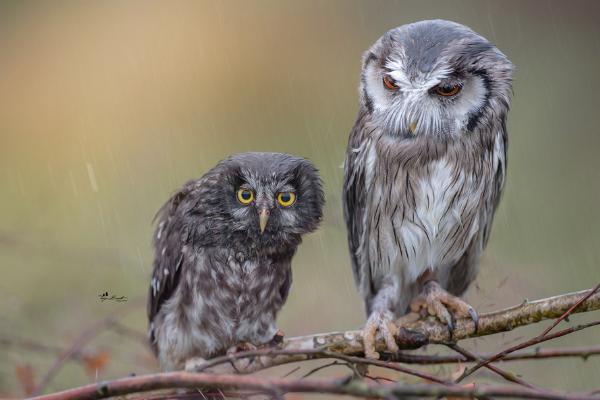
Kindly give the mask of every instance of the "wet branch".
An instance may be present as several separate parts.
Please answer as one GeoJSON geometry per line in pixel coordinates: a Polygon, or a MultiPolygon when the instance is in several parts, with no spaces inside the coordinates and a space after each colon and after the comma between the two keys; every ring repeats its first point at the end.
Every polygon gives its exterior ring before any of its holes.
{"type": "MultiPolygon", "coordinates": [[[[600,310],[600,292],[591,293],[595,288],[534,301],[526,301],[519,305],[498,311],[480,315],[477,333],[471,319],[456,320],[455,329],[451,338],[448,328],[434,319],[420,320],[403,325],[406,329],[402,330],[397,340],[400,349],[414,349],[429,343],[445,344],[457,342],[469,338],[489,335],[509,331],[518,327],[564,316],[566,312],[577,313],[600,310]]],[[[266,349],[239,353],[212,359],[197,368],[198,372],[213,372],[224,373],[229,372],[248,373],[283,364],[321,358],[331,358],[332,353],[353,356],[363,356],[363,348],[360,331],[325,333],[286,339],[278,349],[266,349]],[[241,363],[238,360],[251,358],[251,362],[241,363]]],[[[378,341],[375,348],[379,351],[385,351],[386,347],[384,341],[378,341]]],[[[520,357],[525,357],[527,353],[523,353],[520,357]]]]}
{"type": "Polygon", "coordinates": [[[221,375],[199,373],[174,372],[126,378],[93,384],[49,395],[37,397],[36,400],[91,400],[170,388],[184,388],[206,390],[224,388],[222,389],[256,390],[279,397],[286,393],[323,393],[345,395],[366,398],[380,398],[384,399],[401,398],[408,396],[423,397],[434,397],[445,396],[475,398],[489,397],[570,400],[590,400],[600,398],[590,394],[565,394],[551,391],[531,389],[518,386],[441,385],[433,383],[421,385],[415,385],[398,383],[388,384],[377,384],[355,379],[287,379],[225,374],[221,375]]]}
{"type": "MultiPolygon", "coordinates": [[[[288,392],[343,394],[357,397],[396,398],[405,396],[424,397],[437,397],[442,396],[480,398],[499,397],[549,399],[600,399],[600,392],[573,394],[567,394],[536,387],[491,364],[497,361],[575,356],[586,357],[600,353],[600,346],[594,346],[565,349],[525,349],[528,347],[590,327],[600,325],[600,321],[574,326],[550,333],[552,329],[571,314],[600,310],[600,290],[597,288],[524,303],[507,309],[481,315],[477,333],[471,320],[458,320],[451,338],[446,326],[431,319],[405,323],[397,340],[400,349],[413,349],[429,343],[447,345],[459,353],[450,356],[418,355],[401,352],[397,354],[384,353],[381,360],[364,359],[360,331],[333,332],[286,339],[278,348],[267,348],[214,358],[198,366],[195,373],[179,372],[145,375],[98,383],[40,397],[45,400],[97,399],[128,394],[139,394],[157,390],[174,389],[229,390],[261,392],[280,399],[288,392]],[[518,327],[539,322],[547,319],[556,319],[555,323],[538,336],[497,354],[489,355],[473,354],[455,344],[460,340],[508,331],[518,327]],[[325,366],[345,365],[354,371],[352,377],[341,380],[268,378],[243,375],[271,367],[294,362],[327,358],[337,360],[325,366]],[[436,364],[458,361],[476,362],[475,366],[467,370],[458,380],[462,379],[482,367],[490,369],[516,386],[483,386],[453,382],[410,368],[404,364],[436,364]],[[410,385],[390,382],[378,383],[377,379],[364,374],[366,369],[360,365],[380,367],[423,379],[424,385],[410,385]],[[373,383],[361,378],[371,378],[373,383]]],[[[59,355],[55,364],[38,386],[38,393],[68,358],[74,357],[93,336],[91,328],[84,331],[74,344],[59,355]]],[[[95,323],[94,328],[115,329],[115,316],[95,323]]],[[[385,351],[385,343],[377,342],[377,350],[385,351]]],[[[133,337],[139,336],[127,331],[133,337]]]]}

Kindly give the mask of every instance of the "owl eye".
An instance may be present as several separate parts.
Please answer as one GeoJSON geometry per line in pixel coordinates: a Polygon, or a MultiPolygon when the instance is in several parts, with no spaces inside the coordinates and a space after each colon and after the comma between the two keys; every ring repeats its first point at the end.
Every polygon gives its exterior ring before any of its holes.
{"type": "Polygon", "coordinates": [[[291,192],[281,192],[277,195],[277,199],[280,205],[285,207],[289,207],[290,206],[295,202],[296,198],[296,197],[295,193],[291,192]]]}
{"type": "Polygon", "coordinates": [[[254,199],[254,194],[251,190],[243,188],[240,188],[237,193],[237,197],[239,202],[245,205],[250,204],[254,199]]]}
{"type": "Polygon", "coordinates": [[[462,86],[458,84],[441,84],[435,87],[435,92],[439,95],[447,97],[454,96],[460,92],[462,88],[462,86]]]}
{"type": "Polygon", "coordinates": [[[383,78],[383,83],[386,88],[393,91],[398,90],[399,87],[396,81],[388,75],[385,75],[383,78]]]}

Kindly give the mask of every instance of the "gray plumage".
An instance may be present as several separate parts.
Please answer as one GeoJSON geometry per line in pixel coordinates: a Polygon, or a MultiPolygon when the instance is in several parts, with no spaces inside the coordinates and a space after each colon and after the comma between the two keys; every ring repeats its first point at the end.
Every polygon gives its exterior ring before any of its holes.
{"type": "Polygon", "coordinates": [[[407,313],[412,299],[422,294],[426,282],[433,281],[453,295],[461,295],[475,277],[480,255],[488,239],[493,218],[505,182],[507,134],[505,122],[511,95],[512,64],[494,45],[468,28],[450,21],[434,20],[414,23],[387,31],[364,55],[360,88],[360,109],[349,139],[345,168],[343,199],[354,276],[372,323],[381,330],[381,325],[407,313]]]}
{"type": "Polygon", "coordinates": [[[205,359],[225,352],[243,342],[258,345],[270,342],[277,330],[275,324],[276,315],[286,300],[292,280],[291,261],[303,234],[314,231],[321,221],[324,199],[318,172],[310,162],[301,158],[279,153],[242,153],[225,159],[199,179],[188,182],[170,198],[157,214],[157,228],[154,239],[155,259],[148,302],[149,334],[152,346],[164,370],[182,369],[190,359],[205,359]],[[252,191],[251,201],[244,205],[239,197],[241,192],[252,191]],[[295,201],[285,207],[278,201],[280,192],[286,201],[294,193],[295,201]]]}

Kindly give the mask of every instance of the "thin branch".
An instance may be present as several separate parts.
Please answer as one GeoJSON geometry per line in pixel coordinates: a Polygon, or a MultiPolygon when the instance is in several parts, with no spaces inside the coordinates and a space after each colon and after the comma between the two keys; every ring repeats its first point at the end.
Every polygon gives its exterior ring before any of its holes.
{"type": "MultiPolygon", "coordinates": [[[[600,355],[600,345],[592,346],[561,347],[553,348],[538,348],[531,350],[527,350],[517,351],[506,356],[500,361],[504,362],[523,360],[534,360],[550,358],[567,358],[571,357],[578,358],[585,360],[590,357],[600,355]]],[[[407,364],[419,364],[424,365],[431,364],[444,364],[460,362],[472,362],[476,361],[460,355],[434,355],[412,354],[401,352],[396,354],[385,354],[384,359],[391,361],[401,362],[407,364]]],[[[485,354],[474,354],[477,358],[486,359],[491,357],[496,353],[489,353],[485,354]]]]}
{"type": "MultiPolygon", "coordinates": [[[[486,365],[486,368],[501,376],[501,377],[510,382],[516,383],[529,388],[535,389],[539,389],[539,388],[517,377],[513,374],[505,371],[493,365],[486,365]]],[[[470,360],[477,361],[484,361],[480,358],[467,350],[456,344],[448,344],[447,346],[462,355],[466,357],[470,360]]]]}
{"type": "Polygon", "coordinates": [[[137,305],[138,301],[135,301],[130,303],[127,307],[120,309],[119,311],[96,322],[80,333],[80,334],[70,347],[66,349],[58,355],[55,361],[43,377],[35,388],[33,392],[34,395],[40,394],[58,373],[67,361],[79,355],[84,347],[92,340],[107,329],[112,323],[127,313],[132,311],[137,305]]]}
{"type": "MultiPolygon", "coordinates": [[[[364,359],[356,356],[364,355],[360,330],[320,334],[286,339],[279,348],[269,348],[219,357],[208,361],[199,367],[199,371],[212,372],[211,374],[180,372],[139,376],[90,385],[42,397],[42,399],[93,399],[126,394],[165,389],[206,387],[214,389],[227,388],[262,391],[280,398],[287,392],[307,392],[341,394],[363,397],[388,398],[403,396],[430,397],[444,396],[491,397],[512,397],[550,399],[600,399],[600,395],[590,394],[567,394],[527,387],[460,386],[389,361],[364,359]],[[376,385],[356,380],[297,380],[276,378],[272,379],[213,373],[231,371],[236,361],[244,358],[250,360],[240,372],[248,373],[287,363],[320,358],[332,358],[348,362],[352,366],[358,364],[375,365],[413,375],[435,382],[425,385],[376,385]]],[[[456,321],[452,338],[445,326],[432,319],[405,324],[397,340],[401,349],[417,348],[426,343],[446,344],[471,337],[489,335],[510,330],[514,328],[552,318],[566,318],[569,314],[600,309],[600,293],[587,290],[522,304],[508,309],[481,315],[479,321],[479,328],[476,333],[472,321],[465,319],[456,321]]],[[[84,345],[102,330],[113,325],[116,315],[98,322],[83,332],[71,347],[63,352],[38,386],[38,392],[55,376],[65,360],[80,352],[84,345]]],[[[600,321],[574,327],[536,338],[479,362],[471,372],[503,357],[510,358],[509,354],[533,345],[599,324],[600,321]]],[[[597,348],[579,348],[577,352],[573,350],[551,350],[513,354],[511,359],[539,358],[555,356],[599,354],[597,348]]],[[[482,360],[483,356],[464,353],[462,357],[482,360]]],[[[385,351],[385,343],[377,342],[377,350],[385,351]]],[[[438,357],[426,359],[431,362],[447,361],[438,357]]],[[[409,355],[396,354],[398,360],[409,355]]]]}
{"type": "Polygon", "coordinates": [[[312,369],[303,375],[302,374],[301,379],[304,379],[324,369],[326,369],[335,366],[347,366],[347,364],[345,363],[341,363],[337,360],[330,363],[325,364],[312,369]]]}
{"type": "Polygon", "coordinates": [[[405,374],[421,378],[435,383],[447,385],[453,383],[423,372],[405,367],[398,363],[364,358],[353,356],[349,356],[331,352],[326,352],[322,354],[328,358],[333,358],[355,364],[359,364],[370,365],[385,368],[404,373],[405,374]]]}
{"type": "Polygon", "coordinates": [[[433,384],[418,385],[400,384],[375,384],[360,380],[352,379],[331,380],[319,379],[304,380],[298,379],[265,378],[253,376],[235,375],[221,375],[197,373],[174,372],[131,377],[88,385],[49,395],[37,397],[31,400],[92,400],[135,393],[174,388],[232,388],[246,390],[258,390],[268,393],[324,393],[346,395],[367,398],[398,398],[404,396],[427,397],[449,396],[458,397],[500,397],[559,400],[596,400],[600,397],[587,394],[568,394],[524,388],[516,386],[452,386],[433,384]]]}
{"type": "Polygon", "coordinates": [[[501,359],[507,355],[517,350],[532,346],[536,344],[564,336],[574,332],[594,326],[600,325],[600,321],[593,322],[576,326],[562,330],[553,334],[549,334],[545,336],[538,336],[527,341],[502,351],[491,357],[480,362],[470,369],[465,371],[455,382],[459,382],[479,369],[493,362],[501,359]]]}
{"type": "MultiPolygon", "coordinates": [[[[397,342],[401,349],[414,349],[428,343],[452,343],[468,338],[494,334],[511,330],[517,327],[563,316],[566,311],[570,310],[574,313],[591,311],[600,309],[600,292],[593,293],[577,306],[572,307],[593,290],[585,290],[530,302],[526,301],[519,305],[499,311],[480,315],[476,333],[472,319],[460,319],[456,321],[454,332],[451,338],[446,326],[431,318],[410,323],[404,325],[397,342]]],[[[286,339],[278,349],[266,349],[239,353],[211,359],[197,370],[221,373],[233,372],[233,362],[241,358],[256,358],[237,373],[250,373],[267,368],[288,363],[328,357],[324,351],[353,356],[363,356],[363,348],[361,331],[351,331],[326,333],[286,339]]],[[[384,352],[386,348],[384,341],[377,341],[376,350],[384,352]]]]}
{"type": "Polygon", "coordinates": [[[593,295],[598,292],[600,288],[600,284],[599,284],[587,294],[569,308],[565,313],[555,320],[553,324],[550,326],[539,336],[542,337],[546,335],[555,327],[562,321],[567,318],[577,307],[588,299],[593,295]]]}
{"type": "Polygon", "coordinates": [[[466,377],[470,375],[480,368],[487,365],[492,362],[501,359],[509,353],[522,349],[547,340],[546,338],[554,338],[554,336],[548,333],[563,320],[576,311],[575,310],[582,307],[588,300],[597,294],[600,287],[599,283],[595,288],[580,294],[581,295],[579,299],[565,310],[555,322],[538,336],[511,348],[503,351],[487,359],[480,362],[475,366],[465,371],[456,381],[459,382],[466,377]]]}

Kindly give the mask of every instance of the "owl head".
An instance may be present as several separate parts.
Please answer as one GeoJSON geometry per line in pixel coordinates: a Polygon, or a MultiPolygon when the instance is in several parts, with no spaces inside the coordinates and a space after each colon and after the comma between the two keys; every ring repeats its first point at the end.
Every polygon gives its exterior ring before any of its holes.
{"type": "Polygon", "coordinates": [[[253,152],[233,155],[223,160],[199,181],[198,188],[203,193],[197,196],[198,202],[194,205],[192,214],[202,219],[206,228],[205,239],[199,239],[206,245],[213,244],[239,246],[244,249],[253,248],[266,251],[282,248],[300,243],[301,235],[315,230],[321,221],[324,198],[321,181],[316,168],[306,159],[286,154],[253,152]]]}
{"type": "Polygon", "coordinates": [[[361,104],[365,112],[370,113],[374,122],[388,135],[402,137],[426,136],[445,137],[457,136],[477,130],[491,130],[496,123],[504,121],[510,102],[513,66],[506,56],[487,40],[470,29],[457,23],[441,20],[429,20],[405,25],[388,31],[364,54],[360,88],[361,104]]]}

